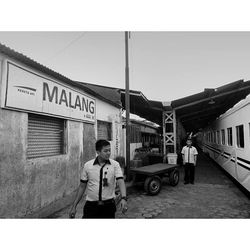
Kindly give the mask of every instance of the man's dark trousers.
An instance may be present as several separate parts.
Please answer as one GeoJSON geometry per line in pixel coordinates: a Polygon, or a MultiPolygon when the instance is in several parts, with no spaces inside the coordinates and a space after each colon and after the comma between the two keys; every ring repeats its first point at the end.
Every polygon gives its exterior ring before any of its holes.
{"type": "Polygon", "coordinates": [[[194,183],[195,169],[195,167],[193,163],[187,163],[184,165],[185,173],[184,182],[187,183],[194,183]]]}
{"type": "Polygon", "coordinates": [[[84,208],[84,213],[83,218],[115,218],[116,207],[115,202],[114,200],[111,201],[102,205],[98,205],[98,203],[96,202],[92,202],[86,201],[84,208]]]}

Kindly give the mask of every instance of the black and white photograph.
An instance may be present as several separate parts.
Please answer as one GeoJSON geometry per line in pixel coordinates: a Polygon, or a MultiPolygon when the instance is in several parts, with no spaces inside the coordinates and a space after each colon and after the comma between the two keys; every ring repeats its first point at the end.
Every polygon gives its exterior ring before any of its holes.
{"type": "MultiPolygon", "coordinates": [[[[215,230],[217,224],[230,222],[231,230],[236,230],[240,225],[234,227],[233,223],[249,223],[250,211],[250,29],[169,29],[165,28],[153,29],[149,25],[141,29],[129,27],[91,29],[85,28],[70,29],[63,25],[56,29],[0,29],[0,222],[10,222],[12,228],[20,222],[32,224],[43,223],[46,229],[52,222],[61,228],[77,224],[77,232],[84,225],[95,225],[103,230],[111,231],[110,227],[117,231],[129,222],[134,231],[138,225],[138,240],[145,236],[141,227],[162,239],[162,228],[175,229],[184,226],[186,232],[192,223],[196,223],[195,230],[203,223],[213,223],[208,230],[215,230]]],[[[131,246],[129,228],[122,233],[121,240],[131,246]]],[[[192,234],[184,239],[188,248],[192,248],[192,234]]],[[[208,249],[200,245],[198,249],[208,249]]]]}
{"type": "Polygon", "coordinates": [[[250,32],[126,32],[0,32],[1,48],[1,151],[1,218],[82,218],[184,218],[250,218],[250,189],[250,118],[250,74],[249,70],[250,50],[247,50],[250,43],[250,32]]]}

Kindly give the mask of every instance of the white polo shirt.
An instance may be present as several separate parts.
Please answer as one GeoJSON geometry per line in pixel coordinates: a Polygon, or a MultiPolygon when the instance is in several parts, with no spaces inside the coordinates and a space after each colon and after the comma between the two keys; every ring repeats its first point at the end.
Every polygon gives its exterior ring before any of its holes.
{"type": "Polygon", "coordinates": [[[189,147],[188,146],[184,146],[182,149],[181,154],[184,155],[184,159],[185,163],[192,163],[196,162],[194,160],[194,156],[197,155],[198,155],[197,149],[193,146],[189,147]]]}
{"type": "Polygon", "coordinates": [[[87,183],[86,192],[86,200],[91,201],[106,200],[111,199],[115,197],[115,193],[116,181],[118,179],[123,179],[123,174],[120,165],[117,161],[111,159],[106,161],[104,167],[99,166],[98,158],[86,162],[82,170],[81,177],[81,182],[87,183]],[[108,186],[104,186],[103,178],[107,178],[108,186]]]}

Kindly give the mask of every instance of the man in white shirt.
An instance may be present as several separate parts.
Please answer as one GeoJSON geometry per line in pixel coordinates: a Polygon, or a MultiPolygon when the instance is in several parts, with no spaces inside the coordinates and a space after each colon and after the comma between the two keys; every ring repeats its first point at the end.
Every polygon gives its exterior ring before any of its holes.
{"type": "Polygon", "coordinates": [[[187,145],[183,147],[181,152],[185,171],[184,184],[190,184],[188,183],[194,184],[195,168],[197,161],[197,156],[198,154],[197,149],[193,146],[192,145],[192,141],[191,139],[187,139],[187,142],[186,140],[187,145]]]}
{"type": "Polygon", "coordinates": [[[83,195],[86,189],[86,202],[84,208],[84,213],[83,218],[115,218],[116,207],[114,199],[115,195],[115,191],[116,183],[118,183],[122,198],[121,203],[121,208],[123,212],[126,212],[127,208],[126,187],[123,178],[123,174],[120,166],[118,162],[114,160],[110,159],[109,160],[111,151],[109,142],[105,140],[98,140],[96,143],[96,150],[98,155],[96,158],[89,161],[85,164],[82,170],[81,176],[80,183],[76,197],[69,214],[69,216],[73,219],[76,213],[76,208],[83,195]]]}

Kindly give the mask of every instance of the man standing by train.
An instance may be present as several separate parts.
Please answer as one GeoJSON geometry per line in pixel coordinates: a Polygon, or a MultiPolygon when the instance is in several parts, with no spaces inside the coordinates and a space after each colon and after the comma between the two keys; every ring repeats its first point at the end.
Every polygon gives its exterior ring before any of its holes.
{"type": "Polygon", "coordinates": [[[181,152],[182,156],[185,173],[184,182],[184,184],[190,184],[188,183],[194,184],[195,171],[195,167],[197,163],[197,157],[198,153],[196,148],[193,146],[192,145],[192,139],[188,138],[186,142],[187,145],[183,147],[181,152]]]}
{"type": "Polygon", "coordinates": [[[97,157],[87,162],[84,166],[82,170],[81,176],[80,183],[76,197],[69,214],[69,216],[73,219],[76,213],[76,208],[83,195],[86,189],[86,202],[84,208],[84,213],[83,218],[115,218],[116,206],[114,198],[115,196],[115,191],[116,183],[118,183],[122,198],[121,201],[121,208],[123,213],[127,211],[127,206],[126,189],[121,168],[118,162],[114,160],[110,159],[109,160],[111,151],[109,142],[105,140],[98,140],[96,143],[96,147],[97,157]]]}

